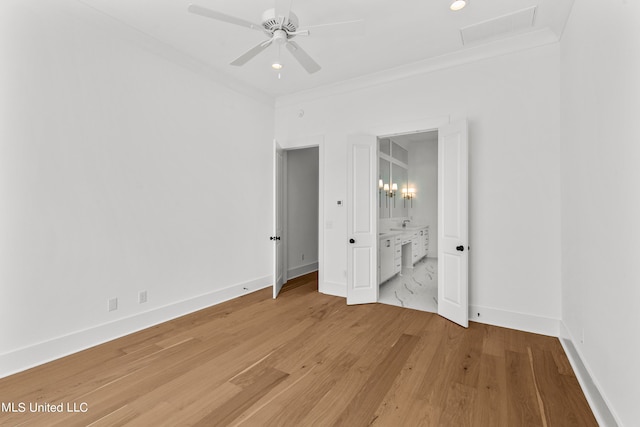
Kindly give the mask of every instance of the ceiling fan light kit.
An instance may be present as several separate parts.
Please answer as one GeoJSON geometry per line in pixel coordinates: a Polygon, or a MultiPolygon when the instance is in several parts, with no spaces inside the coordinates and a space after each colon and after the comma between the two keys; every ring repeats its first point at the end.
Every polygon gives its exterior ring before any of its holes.
{"type": "MultiPolygon", "coordinates": [[[[290,40],[296,36],[309,36],[314,33],[313,26],[309,29],[299,30],[299,24],[298,17],[286,7],[268,9],[262,13],[262,24],[257,24],[191,3],[188,8],[189,12],[212,19],[262,32],[269,37],[258,44],[230,63],[235,66],[241,66],[245,64],[275,42],[279,49],[284,45],[298,63],[310,74],[320,71],[321,66],[295,42],[290,40]]],[[[319,34],[330,33],[332,29],[336,29],[336,35],[351,31],[360,29],[362,20],[321,25],[317,26],[319,34]]],[[[280,70],[283,66],[279,59],[271,64],[272,69],[280,70]]]]}

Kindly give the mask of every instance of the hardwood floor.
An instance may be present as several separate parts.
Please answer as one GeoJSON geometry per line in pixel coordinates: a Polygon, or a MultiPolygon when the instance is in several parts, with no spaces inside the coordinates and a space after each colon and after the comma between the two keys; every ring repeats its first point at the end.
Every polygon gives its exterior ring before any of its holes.
{"type": "Polygon", "coordinates": [[[295,426],[582,426],[597,425],[558,339],[475,323],[466,330],[434,314],[380,304],[347,306],[344,299],[318,293],[315,273],[288,283],[278,299],[273,300],[269,288],[130,335],[0,380],[0,401],[5,405],[0,413],[0,425],[58,426],[181,426],[272,425],[295,426]],[[43,404],[63,405],[64,412],[30,413],[30,405],[43,404]],[[11,403],[17,411],[21,402],[25,405],[25,412],[7,412],[11,403]]]}

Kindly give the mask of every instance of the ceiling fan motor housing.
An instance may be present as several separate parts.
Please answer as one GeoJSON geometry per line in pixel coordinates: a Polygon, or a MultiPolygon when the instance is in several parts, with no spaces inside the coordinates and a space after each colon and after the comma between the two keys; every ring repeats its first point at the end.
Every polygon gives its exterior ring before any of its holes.
{"type": "Polygon", "coordinates": [[[294,36],[289,34],[295,32],[297,29],[299,24],[298,17],[292,12],[289,13],[289,17],[284,17],[284,21],[281,27],[281,23],[282,17],[275,16],[275,9],[272,8],[265,11],[262,16],[262,25],[266,30],[275,35],[276,30],[283,30],[286,34],[288,39],[289,38],[294,36]]]}

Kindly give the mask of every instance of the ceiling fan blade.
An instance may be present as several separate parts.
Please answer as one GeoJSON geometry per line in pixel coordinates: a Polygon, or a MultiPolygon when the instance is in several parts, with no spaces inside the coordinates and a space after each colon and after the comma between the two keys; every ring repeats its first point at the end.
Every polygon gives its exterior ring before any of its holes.
{"type": "Polygon", "coordinates": [[[236,66],[241,66],[243,65],[256,56],[272,44],[272,40],[267,40],[260,43],[254,47],[250,49],[232,62],[229,64],[236,66]]]}
{"type": "Polygon", "coordinates": [[[349,21],[326,24],[305,27],[305,28],[300,31],[308,30],[310,36],[329,36],[334,37],[357,36],[364,35],[365,31],[365,20],[355,20],[353,21],[349,21]]]}
{"type": "Polygon", "coordinates": [[[305,70],[310,74],[314,73],[320,70],[321,66],[314,61],[298,44],[292,41],[286,42],[286,47],[289,51],[305,70]]]}
{"type": "Polygon", "coordinates": [[[286,21],[289,17],[292,4],[293,0],[276,0],[275,3],[275,15],[279,22],[279,17],[284,17],[286,21]]]}
{"type": "Polygon", "coordinates": [[[213,19],[232,24],[237,25],[256,30],[263,32],[265,31],[262,25],[257,24],[235,17],[216,11],[194,4],[190,4],[188,7],[188,11],[192,13],[213,19]]]}

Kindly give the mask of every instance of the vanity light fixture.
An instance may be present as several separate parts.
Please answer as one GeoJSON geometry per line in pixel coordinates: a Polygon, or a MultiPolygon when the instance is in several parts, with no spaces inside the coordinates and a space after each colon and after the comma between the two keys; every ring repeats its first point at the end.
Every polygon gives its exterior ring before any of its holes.
{"type": "Polygon", "coordinates": [[[387,207],[388,205],[388,198],[393,198],[394,200],[394,208],[395,206],[395,200],[394,196],[398,189],[398,187],[397,183],[394,183],[390,184],[384,183],[382,179],[380,179],[378,185],[379,193],[381,189],[383,191],[387,200],[387,207]]]}
{"type": "Polygon", "coordinates": [[[464,8],[469,2],[469,0],[453,0],[450,6],[450,9],[453,11],[458,11],[464,8]]]}
{"type": "Polygon", "coordinates": [[[397,192],[398,188],[398,187],[397,183],[392,183],[392,185],[390,195],[393,199],[393,205],[395,209],[395,202],[394,193],[397,192]]]}
{"type": "Polygon", "coordinates": [[[389,184],[384,184],[383,186],[383,190],[385,195],[385,199],[386,201],[385,206],[388,207],[388,200],[390,196],[390,188],[389,184]]]}
{"type": "Polygon", "coordinates": [[[412,201],[415,196],[416,191],[415,188],[411,187],[407,188],[406,187],[402,189],[402,196],[406,203],[406,199],[410,200],[411,205],[410,205],[412,208],[412,201]]]}

